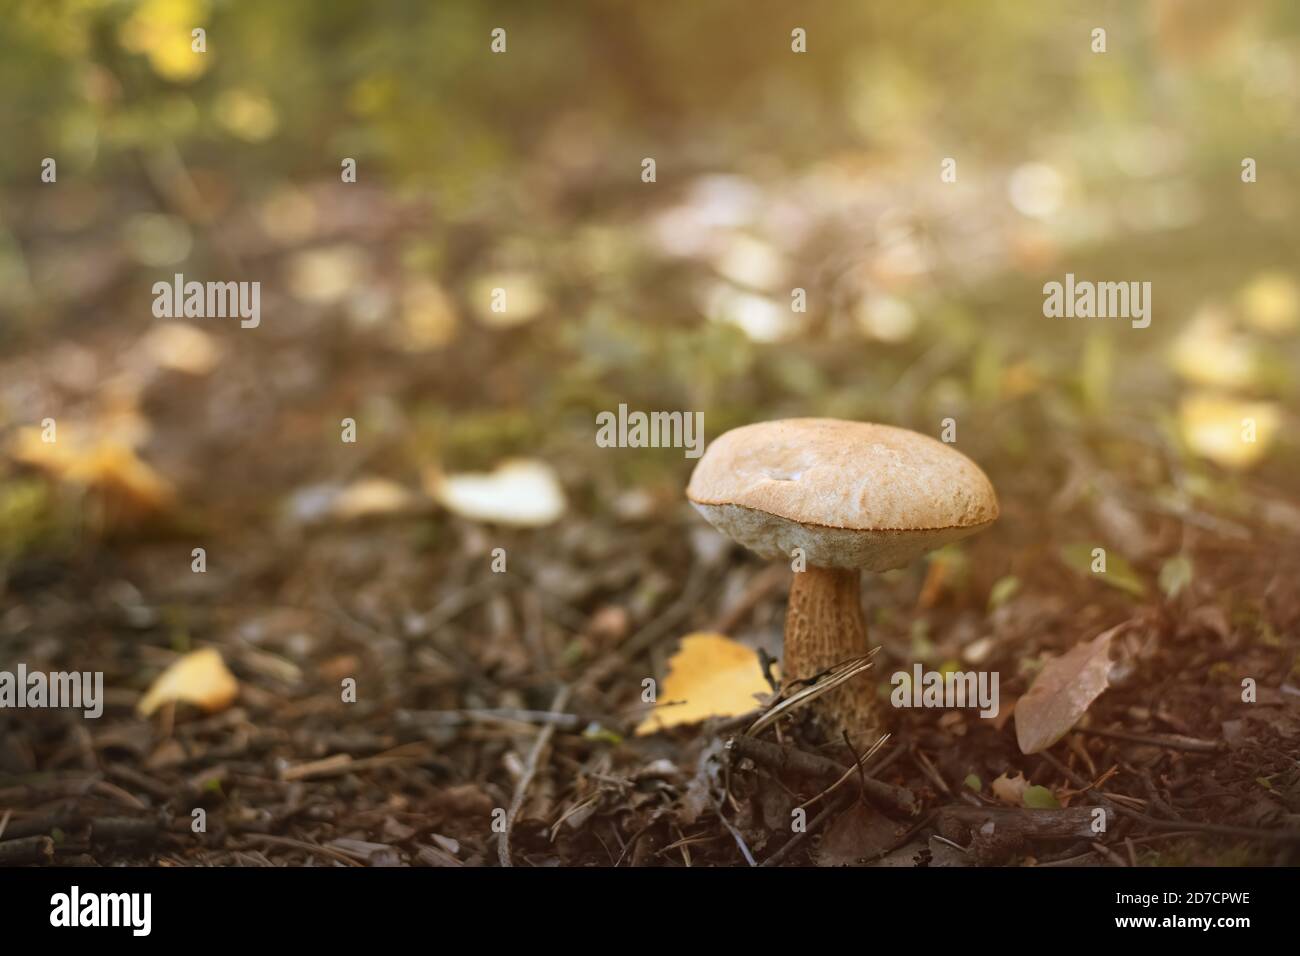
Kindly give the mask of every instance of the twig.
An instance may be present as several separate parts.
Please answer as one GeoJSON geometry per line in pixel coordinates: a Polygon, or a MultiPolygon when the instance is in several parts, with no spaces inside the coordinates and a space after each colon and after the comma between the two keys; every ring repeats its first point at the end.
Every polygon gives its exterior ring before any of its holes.
{"type": "MultiPolygon", "coordinates": [[[[1092,807],[1074,807],[1059,809],[1034,809],[1014,807],[976,807],[960,805],[939,808],[938,815],[941,819],[953,820],[974,830],[986,822],[992,822],[999,832],[1014,832],[1031,839],[1091,838],[1096,836],[1092,829],[1094,815],[1092,807]]],[[[1107,824],[1112,823],[1116,811],[1107,810],[1107,824]]]]}
{"type": "Polygon", "coordinates": [[[796,833],[780,848],[762,862],[761,866],[777,866],[813,832],[818,828],[833,814],[839,811],[847,802],[841,799],[830,803],[815,817],[808,824],[803,832],[796,833]]]}
{"type": "Polygon", "coordinates": [[[0,866],[10,866],[37,863],[49,864],[52,860],[54,852],[54,842],[49,836],[34,836],[0,842],[0,866]]]}
{"type": "Polygon", "coordinates": [[[913,748],[911,752],[917,766],[945,795],[952,796],[952,791],[929,759],[920,749],[913,748]]]}
{"type": "Polygon", "coordinates": [[[881,648],[875,647],[866,655],[842,662],[801,683],[806,684],[788,696],[775,702],[746,731],[747,736],[756,736],[786,713],[811,702],[818,697],[872,667],[874,657],[881,648]]]}
{"type": "Polygon", "coordinates": [[[514,724],[554,724],[564,729],[577,729],[588,719],[579,715],[513,708],[488,708],[483,709],[433,710],[414,711],[410,710],[399,710],[396,715],[398,722],[403,724],[453,727],[480,722],[514,724]]]}
{"type": "MultiPolygon", "coordinates": [[[[1139,821],[1148,827],[1159,831],[1192,830],[1203,833],[1268,841],[1277,840],[1300,842],[1300,830],[1266,829],[1217,824],[1201,823],[1184,819],[1174,820],[1161,820],[1135,810],[1117,801],[1118,795],[1106,795],[1097,790],[1095,794],[1098,802],[1113,809],[1121,815],[1139,821]]],[[[1048,752],[1044,751],[1039,754],[1052,764],[1078,787],[1086,789],[1090,784],[1048,752]]]]}
{"type": "Polygon", "coordinates": [[[731,834],[749,866],[754,867],[758,865],[739,830],[727,819],[720,804],[710,794],[719,820],[731,834]]]}
{"type": "Polygon", "coordinates": [[[1182,751],[1200,753],[1220,753],[1227,751],[1227,745],[1220,741],[1206,741],[1179,735],[1157,736],[1124,731],[1078,727],[1072,732],[1182,751]]]}
{"type": "Polygon", "coordinates": [[[853,775],[855,771],[859,773],[863,794],[867,789],[867,778],[862,764],[878,751],[889,738],[891,734],[885,734],[859,759],[855,753],[855,764],[845,771],[843,775],[827,788],[800,806],[800,809],[805,809],[833,792],[853,775]]]}
{"type": "Polygon", "coordinates": [[[243,839],[247,841],[279,845],[326,857],[349,866],[360,867],[365,865],[340,851],[326,847],[291,838],[264,834],[243,834],[243,839]]]}
{"type": "MultiPolygon", "coordinates": [[[[546,747],[554,733],[556,726],[553,722],[545,725],[539,733],[526,763],[525,769],[516,786],[511,804],[506,815],[505,826],[498,843],[498,856],[501,867],[512,867],[509,841],[514,821],[524,802],[528,788],[539,768],[546,747]]],[[[553,713],[561,712],[566,706],[571,690],[568,685],[562,687],[553,700],[550,710],[553,713]]]]}
{"type": "Polygon", "coordinates": [[[1092,841],[1091,845],[1094,851],[1115,865],[1121,867],[1127,866],[1126,862],[1115,852],[1098,841],[1092,841]]]}
{"type": "MultiPolygon", "coordinates": [[[[726,747],[738,757],[748,757],[777,773],[789,772],[819,780],[836,781],[843,775],[846,768],[835,761],[789,747],[785,747],[743,735],[730,738],[726,747]]],[[[915,797],[910,790],[896,786],[865,776],[862,783],[864,793],[869,799],[890,809],[914,816],[918,809],[915,797]]],[[[849,772],[855,772],[857,767],[850,767],[849,772]]]]}

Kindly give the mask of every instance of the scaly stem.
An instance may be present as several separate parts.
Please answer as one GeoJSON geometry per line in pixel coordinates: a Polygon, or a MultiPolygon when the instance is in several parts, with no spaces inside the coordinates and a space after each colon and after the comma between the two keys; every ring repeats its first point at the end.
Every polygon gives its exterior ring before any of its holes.
{"type": "MultiPolygon", "coordinates": [[[[790,593],[785,627],[783,668],[785,680],[805,679],[845,660],[867,654],[870,649],[860,601],[860,571],[809,566],[804,572],[795,572],[790,593]]],[[[838,738],[841,730],[847,730],[856,747],[867,748],[882,733],[885,722],[875,691],[874,672],[868,671],[817,698],[811,705],[825,732],[831,737],[838,738]]]]}

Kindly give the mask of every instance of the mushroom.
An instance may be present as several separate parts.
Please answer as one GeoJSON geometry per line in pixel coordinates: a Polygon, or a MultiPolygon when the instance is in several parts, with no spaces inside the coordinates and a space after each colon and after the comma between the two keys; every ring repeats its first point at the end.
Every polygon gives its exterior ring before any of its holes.
{"type": "MultiPolygon", "coordinates": [[[[785,625],[783,675],[787,681],[807,680],[835,665],[868,653],[867,630],[860,601],[860,572],[900,568],[925,553],[989,527],[1000,513],[994,490],[982,470],[962,454],[935,439],[901,428],[860,422],[808,418],[752,424],[726,432],[711,443],[691,476],[686,496],[712,526],[736,542],[769,559],[802,557],[805,569],[793,575],[785,625]]],[[[812,707],[824,729],[837,735],[841,729],[874,740],[886,722],[877,695],[863,685],[865,674],[817,697],[812,707]]]]}

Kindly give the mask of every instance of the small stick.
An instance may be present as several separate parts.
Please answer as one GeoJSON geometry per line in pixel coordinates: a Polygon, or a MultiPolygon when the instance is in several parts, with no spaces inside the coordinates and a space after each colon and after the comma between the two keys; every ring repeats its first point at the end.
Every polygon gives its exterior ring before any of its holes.
{"type": "Polygon", "coordinates": [[[1124,731],[1090,728],[1075,728],[1072,732],[1187,752],[1200,753],[1221,753],[1227,751],[1227,745],[1220,741],[1209,741],[1178,735],[1150,735],[1124,731]]]}
{"type": "Polygon", "coordinates": [[[886,733],[861,758],[856,760],[855,765],[844,772],[842,776],[827,788],[800,806],[799,809],[805,809],[836,790],[840,786],[852,776],[856,770],[860,775],[863,792],[866,792],[867,778],[862,766],[863,762],[868,759],[881,748],[891,735],[886,733]]]}
{"type": "MultiPolygon", "coordinates": [[[[1073,807],[1061,809],[1034,809],[1010,807],[978,807],[956,805],[940,808],[937,816],[965,824],[973,829],[991,820],[998,829],[1014,830],[1026,837],[1043,839],[1090,838],[1095,837],[1092,826],[1094,816],[1092,807],[1073,807]]],[[[1114,810],[1107,810],[1108,825],[1114,818],[1114,810]]]]}
{"type": "MultiPolygon", "coordinates": [[[[553,722],[544,726],[538,735],[531,751],[523,774],[517,783],[511,804],[506,815],[505,826],[498,843],[498,856],[501,867],[512,867],[509,840],[514,821],[521,809],[528,789],[541,764],[542,755],[556,728],[553,722]]],[[[550,710],[554,713],[563,711],[570,694],[570,687],[566,685],[562,687],[553,700],[550,710]]]]}
{"type": "Polygon", "coordinates": [[[24,865],[36,863],[47,864],[52,861],[54,853],[54,844],[52,839],[46,836],[34,836],[0,842],[0,866],[9,866],[24,865]]]}
{"type": "Polygon", "coordinates": [[[1091,844],[1095,852],[1096,852],[1115,865],[1121,867],[1127,866],[1126,862],[1115,852],[1098,841],[1093,841],[1091,844]]]}
{"type": "Polygon", "coordinates": [[[777,866],[813,832],[819,827],[834,813],[841,809],[845,803],[841,801],[831,801],[807,826],[803,832],[794,834],[784,845],[763,861],[760,867],[777,866]]]}
{"type": "Polygon", "coordinates": [[[146,844],[154,842],[157,838],[159,830],[157,823],[153,820],[128,818],[100,818],[91,820],[91,840],[97,843],[126,844],[139,843],[146,844]]]}
{"type": "Polygon", "coordinates": [[[243,834],[243,840],[283,846],[322,856],[349,866],[362,867],[362,863],[342,852],[296,839],[265,834],[250,834],[243,834]]]}
{"type": "Polygon", "coordinates": [[[946,795],[951,796],[952,792],[949,786],[923,752],[915,748],[911,751],[916,764],[940,789],[946,795]]]}
{"type": "Polygon", "coordinates": [[[758,865],[738,829],[726,818],[721,805],[710,794],[718,817],[720,821],[733,837],[749,866],[754,867],[758,865]]]}

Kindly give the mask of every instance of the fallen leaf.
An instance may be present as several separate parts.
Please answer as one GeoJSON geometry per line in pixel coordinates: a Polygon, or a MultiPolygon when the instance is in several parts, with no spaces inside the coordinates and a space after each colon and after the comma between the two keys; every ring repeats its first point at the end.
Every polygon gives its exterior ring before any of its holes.
{"type": "Polygon", "coordinates": [[[138,456],[135,450],[148,430],[132,413],[122,412],[89,422],[58,421],[55,441],[45,441],[42,428],[33,426],[21,429],[14,436],[8,452],[14,460],[39,469],[59,481],[94,490],[103,497],[105,523],[126,525],[138,518],[167,511],[175,504],[175,493],[172,484],[138,456]]]}
{"type": "Polygon", "coordinates": [[[455,336],[458,324],[458,318],[451,301],[441,287],[428,279],[418,279],[410,283],[402,292],[400,338],[401,346],[409,351],[418,352],[440,348],[450,342],[455,336]]]}
{"type": "Polygon", "coordinates": [[[1120,555],[1108,550],[1105,561],[1106,571],[1093,571],[1093,546],[1086,543],[1076,543],[1062,547],[1060,554],[1065,564],[1082,574],[1096,577],[1104,583],[1138,598],[1145,596],[1147,586],[1134,568],[1120,555]]]}
{"type": "Polygon", "coordinates": [[[1281,335],[1294,331],[1300,324],[1300,287],[1289,274],[1278,272],[1264,272],[1254,277],[1241,291],[1239,299],[1244,319],[1251,327],[1266,334],[1281,335]]]}
{"type": "Polygon", "coordinates": [[[1194,574],[1194,567],[1190,558],[1184,553],[1173,557],[1164,562],[1159,573],[1158,581],[1162,591],[1171,601],[1192,582],[1194,574]]]}
{"type": "Polygon", "coordinates": [[[1244,388],[1256,383],[1260,370],[1259,354],[1250,338],[1234,329],[1228,315],[1216,309],[1204,309],[1193,319],[1175,340],[1170,353],[1170,362],[1177,373],[1186,380],[1197,385],[1226,388],[1244,388]]]}
{"type": "Polygon", "coordinates": [[[1250,468],[1264,457],[1281,425],[1281,415],[1276,403],[1244,400],[1223,395],[1201,392],[1186,396],[1180,404],[1180,430],[1184,441],[1194,453],[1229,469],[1242,470],[1250,468]]]}
{"type": "Polygon", "coordinates": [[[510,328],[528,323],[539,317],[548,306],[547,295],[540,282],[532,273],[521,271],[505,271],[480,276],[471,285],[470,297],[477,309],[478,320],[485,326],[501,329],[510,328]]]}
{"type": "Polygon", "coordinates": [[[1061,657],[1050,661],[1044,666],[1027,693],[1018,700],[1015,711],[1017,741],[1023,754],[1033,754],[1052,746],[1074,726],[1090,705],[1108,686],[1111,663],[1109,653],[1112,640],[1126,624],[1122,624],[1101,634],[1092,640],[1078,645],[1061,657]]]}
{"type": "Polygon", "coordinates": [[[840,814],[827,828],[815,852],[816,865],[824,867],[832,867],[862,865],[890,849],[899,838],[899,826],[862,803],[858,802],[840,814]]]}
{"type": "Polygon", "coordinates": [[[365,517],[377,517],[408,513],[417,509],[420,503],[420,497],[398,483],[383,478],[364,478],[356,481],[340,491],[329,507],[331,516],[342,521],[365,517]]]}
{"type": "Polygon", "coordinates": [[[141,345],[148,356],[158,367],[195,376],[203,376],[210,372],[220,360],[221,351],[211,335],[185,324],[177,322],[165,322],[154,327],[141,341],[141,345]]]}
{"type": "Polygon", "coordinates": [[[1025,792],[1028,788],[1028,781],[1024,778],[1023,773],[1019,773],[1014,777],[1008,777],[1005,772],[991,783],[991,790],[995,798],[1006,804],[1014,806],[1022,806],[1025,792]]]}
{"type": "Polygon", "coordinates": [[[751,712],[759,706],[760,699],[771,692],[756,651],[721,634],[697,631],[682,638],[678,652],[670,659],[668,673],[659,690],[660,705],[637,728],[636,735],[644,735],[676,725],[697,723],[707,718],[736,716],[751,712]]]}
{"type": "Polygon", "coordinates": [[[146,718],[164,704],[174,702],[190,703],[210,713],[225,709],[236,699],[239,689],[238,682],[225,665],[219,652],[211,648],[205,648],[185,655],[173,663],[161,673],[137,705],[137,713],[146,718]]]}
{"type": "Polygon", "coordinates": [[[1052,791],[1046,787],[1039,785],[1026,787],[1022,798],[1024,807],[1035,809],[1060,809],[1060,804],[1052,791]]]}
{"type": "Polygon", "coordinates": [[[991,588],[988,600],[988,609],[993,610],[1006,603],[1020,588],[1020,580],[1014,575],[1001,577],[991,588]]]}
{"type": "Polygon", "coordinates": [[[564,513],[566,503],[563,491],[553,470],[545,463],[533,460],[511,460],[503,463],[490,473],[467,473],[447,476],[436,470],[426,474],[425,487],[432,497],[453,513],[472,520],[525,527],[540,527],[553,523],[564,513]]]}

